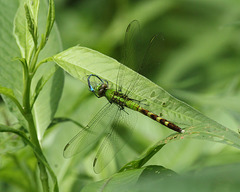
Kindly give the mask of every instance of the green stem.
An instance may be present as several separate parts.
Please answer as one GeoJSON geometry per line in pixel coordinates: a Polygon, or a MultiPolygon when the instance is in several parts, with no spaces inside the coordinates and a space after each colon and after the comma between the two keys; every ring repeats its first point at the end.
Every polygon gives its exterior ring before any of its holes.
{"type": "MultiPolygon", "coordinates": [[[[36,128],[33,120],[33,116],[31,112],[27,115],[28,126],[29,124],[29,131],[31,139],[33,143],[38,149],[42,154],[42,150],[39,142],[37,136],[36,128]]],[[[38,160],[38,164],[40,172],[40,177],[43,189],[44,192],[48,192],[49,190],[48,174],[47,173],[46,168],[42,161],[39,159],[38,158],[37,154],[35,154],[35,155],[38,160]]]]}
{"type": "MultiPolygon", "coordinates": [[[[45,45],[46,41],[46,37],[42,35],[42,39],[40,44],[39,47],[36,47],[37,44],[35,42],[35,46],[34,55],[29,65],[26,65],[26,60],[24,64],[23,62],[24,70],[24,83],[23,102],[23,106],[24,116],[28,123],[28,126],[31,140],[34,145],[41,154],[43,154],[42,151],[37,135],[36,127],[34,121],[31,105],[31,85],[33,77],[37,69],[43,62],[39,62],[41,63],[36,67],[37,62],[39,54],[42,49],[45,45]]],[[[42,185],[42,188],[44,192],[49,192],[49,187],[48,174],[46,169],[49,168],[47,161],[42,161],[42,160],[38,155],[36,152],[34,152],[36,157],[38,161],[38,165],[40,172],[40,177],[42,185]]],[[[57,181],[55,181],[55,176],[50,170],[50,173],[54,180],[56,184],[54,188],[56,192],[57,191],[58,191],[57,181]]]]}
{"type": "Polygon", "coordinates": [[[32,74],[34,75],[39,67],[43,64],[47,62],[52,61],[52,58],[50,57],[47,58],[39,62],[36,66],[32,74]]]}
{"type": "Polygon", "coordinates": [[[36,51],[33,58],[32,63],[30,67],[30,72],[32,73],[35,69],[35,68],[39,54],[41,50],[40,46],[36,51]]]}
{"type": "Polygon", "coordinates": [[[43,191],[45,192],[49,192],[49,186],[48,175],[45,167],[43,163],[39,161],[38,164],[40,171],[40,178],[42,183],[43,191]]]}
{"type": "Polygon", "coordinates": [[[30,108],[30,92],[32,77],[28,74],[26,74],[24,78],[24,85],[23,100],[23,110],[24,108],[26,118],[29,118],[26,116],[30,114],[28,113],[31,113],[30,108]]]}
{"type": "MultiPolygon", "coordinates": [[[[29,131],[32,143],[40,150],[38,151],[42,151],[41,148],[40,144],[38,140],[36,129],[34,122],[30,104],[31,88],[32,76],[29,72],[26,76],[25,74],[24,82],[25,88],[24,86],[23,101],[23,108],[25,112],[25,117],[28,123],[29,131]]],[[[48,192],[49,190],[48,175],[46,169],[46,168],[43,163],[39,160],[37,155],[35,152],[35,155],[38,160],[38,164],[40,172],[40,177],[42,185],[43,190],[44,192],[48,192]]]]}
{"type": "Polygon", "coordinates": [[[36,65],[38,58],[40,52],[43,48],[45,46],[46,40],[44,36],[42,36],[42,39],[40,44],[38,48],[36,48],[36,52],[35,53],[31,64],[30,69],[31,74],[35,73],[37,69],[36,70],[36,65]]]}
{"type": "MultiPolygon", "coordinates": [[[[38,158],[37,154],[35,154],[35,155],[38,160],[38,164],[40,172],[40,177],[43,189],[44,192],[48,192],[49,190],[48,174],[47,173],[46,168],[42,161],[39,159],[38,158]]],[[[37,136],[36,128],[34,123],[32,114],[31,112],[28,116],[28,119],[29,131],[31,138],[31,139],[34,144],[39,150],[42,154],[42,150],[39,142],[37,136]]]]}

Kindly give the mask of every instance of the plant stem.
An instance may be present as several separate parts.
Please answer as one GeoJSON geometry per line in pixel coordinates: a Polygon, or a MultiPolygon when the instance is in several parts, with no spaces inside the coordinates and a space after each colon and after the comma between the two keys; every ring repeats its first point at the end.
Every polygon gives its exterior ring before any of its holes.
{"type": "Polygon", "coordinates": [[[45,192],[49,192],[49,188],[48,175],[45,167],[43,163],[39,161],[38,160],[38,164],[40,172],[40,178],[42,183],[43,191],[45,192]]]}
{"type": "Polygon", "coordinates": [[[42,37],[41,43],[40,44],[38,48],[35,48],[35,53],[33,58],[32,61],[30,68],[30,73],[33,74],[35,73],[35,70],[37,70],[36,67],[36,65],[40,51],[42,50],[45,44],[46,40],[42,37]]]}
{"type": "MultiPolygon", "coordinates": [[[[28,116],[28,120],[29,130],[31,138],[32,141],[37,148],[39,148],[39,151],[42,151],[41,147],[38,140],[37,135],[36,128],[33,120],[33,116],[31,112],[28,116]]],[[[46,169],[43,163],[39,160],[37,155],[35,153],[35,155],[38,160],[38,164],[40,172],[40,177],[42,184],[43,190],[44,192],[48,192],[49,191],[48,176],[46,169]]]]}
{"type": "MultiPolygon", "coordinates": [[[[25,113],[25,117],[28,123],[28,126],[31,139],[32,142],[38,150],[42,152],[42,150],[38,139],[35,125],[32,112],[31,109],[30,99],[31,93],[31,88],[32,76],[29,72],[24,78],[24,84],[23,103],[23,108],[25,113]]],[[[38,165],[40,172],[40,177],[42,185],[43,191],[45,192],[49,192],[48,174],[47,173],[45,165],[39,160],[37,154],[35,154],[35,155],[38,160],[38,165]]]]}

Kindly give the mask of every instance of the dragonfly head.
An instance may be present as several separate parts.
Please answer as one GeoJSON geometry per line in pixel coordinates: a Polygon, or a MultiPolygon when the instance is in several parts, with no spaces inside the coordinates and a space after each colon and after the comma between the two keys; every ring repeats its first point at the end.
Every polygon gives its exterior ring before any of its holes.
{"type": "Polygon", "coordinates": [[[101,79],[99,76],[92,74],[88,76],[88,85],[91,92],[92,92],[99,98],[105,95],[105,93],[108,88],[108,84],[107,80],[101,79]]]}

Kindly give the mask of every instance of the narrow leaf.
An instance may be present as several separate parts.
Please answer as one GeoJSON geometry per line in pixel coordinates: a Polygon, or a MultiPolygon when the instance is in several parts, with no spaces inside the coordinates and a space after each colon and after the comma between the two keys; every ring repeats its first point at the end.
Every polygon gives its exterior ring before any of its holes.
{"type": "Polygon", "coordinates": [[[27,4],[24,5],[25,11],[27,22],[28,30],[30,33],[33,39],[35,46],[37,45],[37,36],[35,36],[36,34],[36,30],[35,32],[36,28],[36,24],[30,12],[29,8],[27,4]]]}
{"type": "Polygon", "coordinates": [[[60,100],[63,88],[64,79],[64,75],[62,70],[58,67],[55,69],[55,66],[51,64],[45,66],[45,68],[41,68],[41,72],[40,70],[36,75],[36,80],[34,83],[33,87],[36,87],[38,83],[40,81],[42,85],[37,86],[41,86],[37,88],[40,92],[33,96],[33,103],[34,101],[33,112],[35,117],[35,121],[39,138],[41,139],[46,129],[51,122],[54,116],[58,106],[59,100],[60,100]],[[42,76],[45,72],[46,74],[50,73],[50,77],[47,77],[49,75],[46,75],[41,81],[42,76]],[[49,80],[43,80],[46,76],[49,80]],[[52,75],[51,72],[55,70],[56,70],[52,75]]]}
{"type": "Polygon", "coordinates": [[[52,29],[55,19],[55,11],[54,0],[49,0],[48,16],[47,17],[46,34],[45,32],[46,40],[47,40],[52,29]]]}
{"type": "Polygon", "coordinates": [[[79,128],[84,129],[85,127],[85,126],[74,120],[66,117],[56,117],[58,118],[54,118],[51,123],[48,127],[48,129],[60,123],[69,122],[71,122],[79,127],[79,128]]]}
{"type": "Polygon", "coordinates": [[[13,90],[5,87],[0,86],[0,94],[2,94],[6,96],[12,100],[16,105],[21,112],[23,115],[24,113],[24,112],[21,105],[16,98],[13,92],[13,90]]]}
{"type": "Polygon", "coordinates": [[[33,20],[36,22],[38,21],[38,17],[39,5],[39,0],[28,0],[27,2],[29,9],[30,9],[33,20]]]}
{"type": "Polygon", "coordinates": [[[40,4],[39,0],[28,0],[27,3],[30,13],[34,26],[34,32],[33,34],[35,46],[37,46],[38,36],[38,21],[39,5],[40,4]]]}
{"type": "Polygon", "coordinates": [[[180,140],[190,138],[194,138],[203,140],[216,142],[229,145],[240,149],[240,135],[229,129],[219,124],[217,129],[210,125],[205,125],[204,127],[204,122],[202,125],[196,126],[191,127],[185,134],[173,134],[162,140],[161,140],[151,147],[143,154],[136,160],[133,161],[128,163],[123,167],[121,168],[120,172],[132,169],[140,168],[141,167],[153,157],[164,145],[172,141],[180,140]]]}
{"type": "Polygon", "coordinates": [[[38,96],[45,85],[54,74],[57,70],[58,68],[59,67],[55,66],[54,67],[50,69],[50,71],[46,74],[45,74],[39,79],[37,84],[35,88],[35,90],[31,99],[31,106],[33,106],[35,102],[36,101],[38,96]]]}

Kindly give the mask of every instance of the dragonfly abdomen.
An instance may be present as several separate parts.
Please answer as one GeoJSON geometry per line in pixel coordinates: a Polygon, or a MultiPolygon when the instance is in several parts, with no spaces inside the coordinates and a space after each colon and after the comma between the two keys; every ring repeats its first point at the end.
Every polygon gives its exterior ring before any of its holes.
{"type": "Polygon", "coordinates": [[[172,123],[169,121],[151,112],[146,109],[145,109],[140,106],[139,106],[137,110],[138,111],[143,114],[158,122],[167,127],[171,129],[180,133],[182,133],[185,131],[183,130],[179,127],[173,123],[172,123]]]}
{"type": "Polygon", "coordinates": [[[153,113],[148,110],[143,108],[137,103],[132,100],[122,93],[110,89],[105,93],[107,93],[106,96],[110,102],[117,103],[115,104],[119,105],[123,110],[125,106],[126,107],[139,112],[147,116],[165,126],[177,132],[182,133],[185,131],[181,129],[181,128],[167,120],[153,113]]]}

